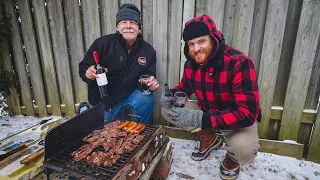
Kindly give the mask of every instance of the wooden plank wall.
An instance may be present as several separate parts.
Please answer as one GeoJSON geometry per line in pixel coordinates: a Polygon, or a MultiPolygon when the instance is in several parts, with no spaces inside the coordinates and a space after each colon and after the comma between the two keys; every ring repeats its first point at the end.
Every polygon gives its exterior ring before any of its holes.
{"type": "Polygon", "coordinates": [[[311,75],[311,71],[314,60],[319,36],[320,32],[320,19],[317,17],[320,17],[320,1],[305,0],[303,3],[298,31],[292,61],[285,101],[283,114],[281,122],[281,127],[279,137],[280,140],[289,139],[297,141],[301,122],[302,113],[305,105],[307,93],[308,87],[311,75]]]}
{"type": "MultiPolygon", "coordinates": [[[[32,99],[31,90],[26,69],[26,63],[25,63],[23,51],[21,46],[22,42],[20,35],[17,21],[15,21],[16,17],[15,10],[11,1],[9,1],[8,6],[7,13],[12,17],[11,21],[12,27],[12,31],[11,38],[12,44],[13,58],[18,60],[14,63],[16,71],[19,72],[18,74],[20,85],[21,83],[20,88],[24,90],[22,91],[21,92],[21,100],[24,105],[25,105],[26,109],[26,114],[33,116],[34,114],[32,99]]],[[[6,57],[3,57],[6,65],[6,70],[11,69],[12,66],[10,57],[8,57],[9,53],[4,53],[6,57]]],[[[3,42],[3,46],[2,47],[3,51],[9,52],[9,46],[8,42],[3,42]]],[[[16,101],[15,103],[21,104],[20,103],[18,97],[15,97],[16,101]]],[[[16,108],[15,111],[21,112],[20,108],[16,108]]],[[[11,89],[11,91],[16,91],[13,89],[11,89]]]]}
{"type": "MultiPolygon", "coordinates": [[[[44,79],[42,75],[41,65],[38,46],[37,47],[36,30],[32,19],[31,10],[31,5],[28,1],[22,0],[18,0],[19,8],[19,12],[24,16],[20,16],[21,20],[21,28],[23,36],[24,46],[25,48],[26,58],[28,62],[28,66],[30,74],[31,83],[36,106],[38,107],[38,112],[39,116],[47,116],[47,111],[46,107],[47,103],[45,93],[44,79]]],[[[12,4],[12,0],[6,3],[12,4]]]]}
{"type": "Polygon", "coordinates": [[[170,0],[159,1],[145,0],[83,0],[79,1],[27,0],[21,0],[15,1],[9,0],[4,2],[6,12],[12,15],[12,21],[13,29],[11,42],[2,42],[2,56],[7,71],[13,70],[17,71],[22,91],[10,88],[12,94],[9,98],[11,115],[18,114],[45,116],[52,114],[72,116],[75,112],[77,104],[83,101],[87,101],[87,86],[80,78],[78,74],[78,64],[82,59],[86,51],[95,39],[103,35],[116,32],[116,14],[118,7],[125,3],[133,3],[141,10],[143,23],[142,30],[144,39],[152,45],[157,52],[157,78],[161,84],[160,88],[155,94],[155,108],[153,118],[153,123],[161,124],[159,99],[162,92],[164,83],[169,83],[170,87],[175,86],[180,80],[186,59],[183,51],[185,42],[181,39],[185,22],[198,15],[209,14],[214,19],[218,29],[224,34],[226,44],[238,49],[247,54],[253,59],[258,79],[263,116],[263,120],[259,127],[259,134],[261,138],[274,139],[291,139],[304,144],[305,155],[311,160],[320,159],[314,152],[319,151],[320,144],[316,137],[320,132],[319,115],[316,111],[320,92],[320,53],[319,49],[320,13],[319,2],[314,0],[279,1],[275,0],[266,1],[262,0],[186,0],[182,1],[170,0]],[[21,22],[17,21],[18,17],[14,8],[16,4],[19,8],[21,22]]]}

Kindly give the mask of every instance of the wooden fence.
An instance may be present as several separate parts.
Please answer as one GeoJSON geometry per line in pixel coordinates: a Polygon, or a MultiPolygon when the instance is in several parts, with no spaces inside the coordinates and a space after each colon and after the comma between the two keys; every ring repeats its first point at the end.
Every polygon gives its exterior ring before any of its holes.
{"type": "MultiPolygon", "coordinates": [[[[253,59],[258,77],[259,88],[263,118],[259,126],[259,134],[261,138],[281,140],[293,140],[305,145],[305,154],[309,160],[320,162],[320,139],[320,116],[317,110],[320,91],[320,53],[319,49],[320,19],[320,1],[316,0],[211,0],[160,0],[154,1],[148,0],[76,0],[5,0],[1,10],[11,15],[12,19],[12,34],[11,41],[2,43],[2,58],[7,71],[16,71],[20,80],[21,92],[11,87],[11,95],[9,99],[11,115],[20,114],[46,116],[50,114],[59,115],[74,115],[77,104],[82,101],[87,101],[87,85],[78,77],[78,64],[82,59],[87,49],[96,38],[116,31],[115,20],[116,11],[121,4],[128,2],[136,4],[142,12],[143,28],[143,36],[145,40],[153,45],[157,52],[157,77],[162,87],[167,81],[171,87],[179,82],[185,58],[182,50],[184,45],[181,34],[185,22],[191,18],[203,14],[209,14],[215,21],[219,30],[224,34],[226,43],[238,49],[247,54],[253,59]]],[[[161,123],[159,100],[163,88],[156,92],[155,100],[154,123],[161,123]]]]}

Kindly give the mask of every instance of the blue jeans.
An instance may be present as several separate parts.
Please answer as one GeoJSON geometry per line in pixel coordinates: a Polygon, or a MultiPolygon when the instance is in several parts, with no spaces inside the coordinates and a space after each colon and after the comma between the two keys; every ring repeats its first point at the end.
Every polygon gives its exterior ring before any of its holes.
{"type": "MultiPolygon", "coordinates": [[[[141,90],[135,89],[132,93],[128,98],[119,104],[111,108],[110,111],[105,111],[104,114],[104,118],[105,122],[107,120],[116,119],[119,113],[122,108],[131,109],[135,112],[135,115],[137,115],[141,117],[141,123],[150,124],[152,112],[153,112],[154,100],[154,96],[152,92],[148,95],[144,95],[141,90]]],[[[89,106],[92,107],[92,105],[89,106]]]]}

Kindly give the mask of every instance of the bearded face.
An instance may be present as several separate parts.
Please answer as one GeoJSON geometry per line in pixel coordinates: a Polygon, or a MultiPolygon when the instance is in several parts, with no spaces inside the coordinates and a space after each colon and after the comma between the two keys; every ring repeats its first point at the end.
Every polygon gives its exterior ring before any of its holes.
{"type": "Polygon", "coordinates": [[[137,36],[141,33],[141,29],[140,31],[138,23],[132,20],[123,20],[119,22],[117,26],[117,31],[128,41],[132,41],[134,42],[137,38],[137,36]]]}
{"type": "Polygon", "coordinates": [[[212,40],[209,34],[205,36],[203,36],[186,41],[189,48],[189,49],[188,53],[190,57],[196,61],[196,63],[201,64],[205,64],[208,60],[208,58],[211,54],[214,48],[212,40]]]}

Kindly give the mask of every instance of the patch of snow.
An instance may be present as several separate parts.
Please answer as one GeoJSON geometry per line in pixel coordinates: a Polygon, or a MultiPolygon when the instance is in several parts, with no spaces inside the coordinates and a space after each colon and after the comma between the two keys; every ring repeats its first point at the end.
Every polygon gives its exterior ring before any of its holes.
{"type": "Polygon", "coordinates": [[[9,116],[8,111],[8,106],[6,102],[6,100],[1,92],[0,93],[0,118],[3,117],[7,117],[9,116]]]}
{"type": "Polygon", "coordinates": [[[272,109],[277,110],[283,110],[283,107],[281,106],[272,106],[271,110],[272,109]]]}
{"type": "Polygon", "coordinates": [[[317,112],[317,110],[311,109],[304,109],[303,112],[308,113],[316,114],[317,112]]]}
{"type": "MultiPolygon", "coordinates": [[[[241,166],[240,174],[238,180],[273,180],[275,179],[288,180],[294,179],[299,180],[320,180],[320,164],[314,163],[309,161],[299,160],[289,157],[276,155],[268,153],[263,153],[259,152],[254,162],[250,164],[241,166]]],[[[173,146],[173,161],[169,175],[167,180],[171,180],[184,179],[179,177],[179,173],[191,176],[197,180],[205,180],[220,179],[219,175],[220,169],[219,171],[220,164],[223,160],[226,152],[223,150],[212,151],[208,158],[202,161],[193,161],[190,157],[191,152],[195,151],[194,146],[194,141],[190,140],[185,140],[173,138],[169,138],[173,146]]]]}
{"type": "Polygon", "coordinates": [[[296,142],[297,141],[289,140],[283,140],[283,142],[291,144],[300,144],[296,142]]]}
{"type": "MultiPolygon", "coordinates": [[[[49,119],[51,118],[53,119],[49,121],[46,123],[54,122],[52,121],[58,120],[62,117],[58,116],[52,116],[40,118],[38,117],[31,116],[17,115],[18,116],[10,117],[4,117],[0,119],[0,140],[5,138],[9,136],[25,129],[29,127],[31,127],[37,124],[43,120],[49,119]]],[[[39,127],[32,128],[24,132],[24,134],[27,138],[28,137],[28,133],[31,134],[37,133],[41,133],[40,127],[41,129],[40,125],[39,127]]]]}

